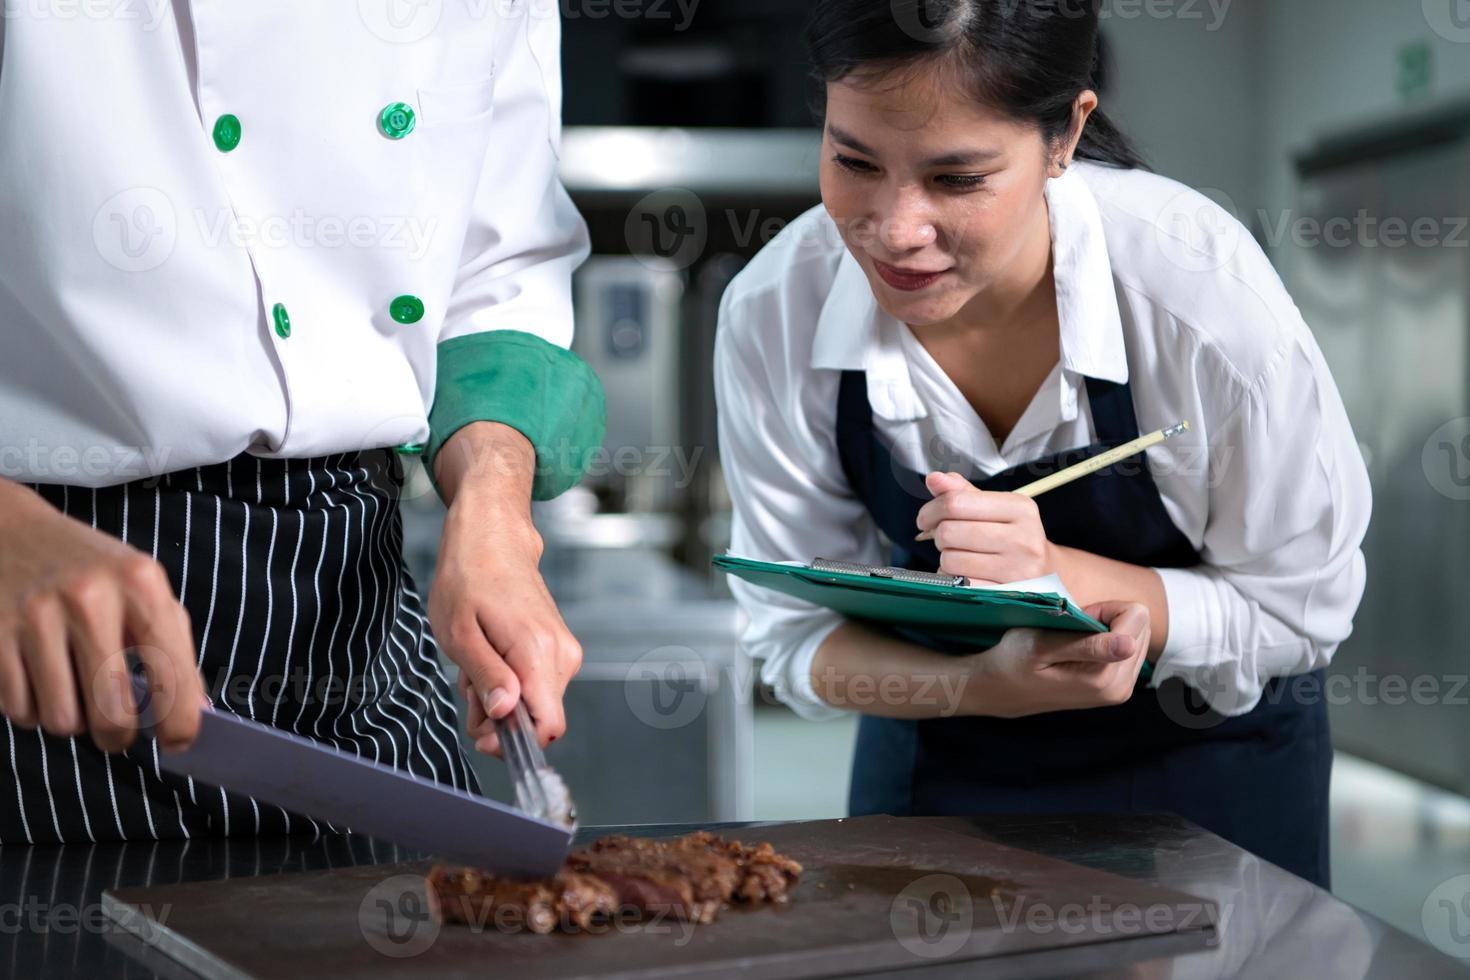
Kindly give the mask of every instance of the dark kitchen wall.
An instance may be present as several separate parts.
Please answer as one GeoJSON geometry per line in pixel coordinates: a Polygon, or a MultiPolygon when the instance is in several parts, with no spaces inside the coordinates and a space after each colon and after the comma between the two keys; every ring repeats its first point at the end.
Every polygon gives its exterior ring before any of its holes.
{"type": "Polygon", "coordinates": [[[802,31],[810,4],[805,0],[560,0],[563,24],[564,123],[569,126],[608,125],[765,128],[811,126],[802,31]]]}

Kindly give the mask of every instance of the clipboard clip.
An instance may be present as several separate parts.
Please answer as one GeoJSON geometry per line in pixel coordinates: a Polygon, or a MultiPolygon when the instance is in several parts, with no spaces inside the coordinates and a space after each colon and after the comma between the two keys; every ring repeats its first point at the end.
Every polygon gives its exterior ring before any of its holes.
{"type": "Polygon", "coordinates": [[[808,566],[811,570],[850,574],[915,583],[951,587],[965,587],[969,585],[969,579],[963,576],[918,571],[896,567],[867,565],[862,563],[816,558],[808,566]]]}

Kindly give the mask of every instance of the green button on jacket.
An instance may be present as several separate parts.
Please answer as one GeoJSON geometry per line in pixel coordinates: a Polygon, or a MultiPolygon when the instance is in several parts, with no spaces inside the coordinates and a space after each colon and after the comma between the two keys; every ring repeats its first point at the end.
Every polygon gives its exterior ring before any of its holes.
{"type": "Polygon", "coordinates": [[[213,139],[216,146],[220,151],[228,153],[237,147],[240,141],[242,133],[240,121],[234,114],[223,114],[217,120],[213,129],[213,139]]]}
{"type": "Polygon", "coordinates": [[[272,309],[272,316],[276,332],[283,339],[291,337],[291,325],[288,313],[284,305],[276,302],[272,309]]]}
{"type": "Polygon", "coordinates": [[[404,138],[411,133],[414,128],[416,121],[414,110],[404,102],[394,102],[383,108],[380,113],[378,121],[380,130],[386,137],[396,140],[404,138]]]}
{"type": "Polygon", "coordinates": [[[422,299],[410,294],[405,294],[397,297],[392,300],[389,308],[392,319],[401,324],[413,324],[422,319],[425,309],[422,299]]]}

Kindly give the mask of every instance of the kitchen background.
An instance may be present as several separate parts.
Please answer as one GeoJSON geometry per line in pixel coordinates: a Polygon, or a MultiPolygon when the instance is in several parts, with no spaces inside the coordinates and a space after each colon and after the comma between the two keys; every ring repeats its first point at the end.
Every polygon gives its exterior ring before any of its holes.
{"type": "MultiPolygon", "coordinates": [[[[1376,515],[1366,544],[1370,578],[1357,626],[1335,661],[1334,881],[1338,895],[1421,937],[1435,886],[1470,869],[1470,651],[1463,626],[1470,588],[1470,86],[1470,2],[1447,0],[1107,0],[1103,102],[1161,172],[1202,190],[1246,224],[1278,266],[1325,352],[1344,395],[1374,482],[1376,515]]],[[[710,362],[717,301],[726,283],[785,222],[816,202],[817,143],[800,39],[807,3],[787,0],[563,0],[565,100],[563,179],[593,228],[594,255],[577,276],[578,350],[600,371],[609,395],[608,453],[581,487],[540,510],[545,576],[585,649],[586,665],[568,694],[569,733],[549,754],[573,785],[586,823],[814,818],[843,815],[855,720],[809,724],[767,697],[736,643],[741,619],[708,561],[728,544],[729,507],[718,465],[710,362]]],[[[409,492],[407,546],[422,588],[431,582],[440,506],[421,477],[409,492]]],[[[510,798],[499,761],[476,760],[491,792],[510,798]]]]}

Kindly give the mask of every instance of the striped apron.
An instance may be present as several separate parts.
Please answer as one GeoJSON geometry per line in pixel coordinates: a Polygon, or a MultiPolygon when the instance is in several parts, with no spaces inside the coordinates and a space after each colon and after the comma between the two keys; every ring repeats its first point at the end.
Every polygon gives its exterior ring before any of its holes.
{"type": "MultiPolygon", "coordinates": [[[[160,562],[192,620],[198,663],[214,706],[473,793],[479,789],[457,737],[458,719],[421,600],[402,559],[401,462],[392,450],[372,450],[311,459],[265,459],[243,454],[230,461],[98,489],[32,484],[57,509],[127,542],[160,562]]],[[[0,791],[0,844],[307,832],[329,829],[295,813],[161,770],[156,743],[140,740],[122,754],[103,754],[87,736],[61,738],[5,722],[0,743],[0,770],[9,765],[14,786],[0,791]]]]}

